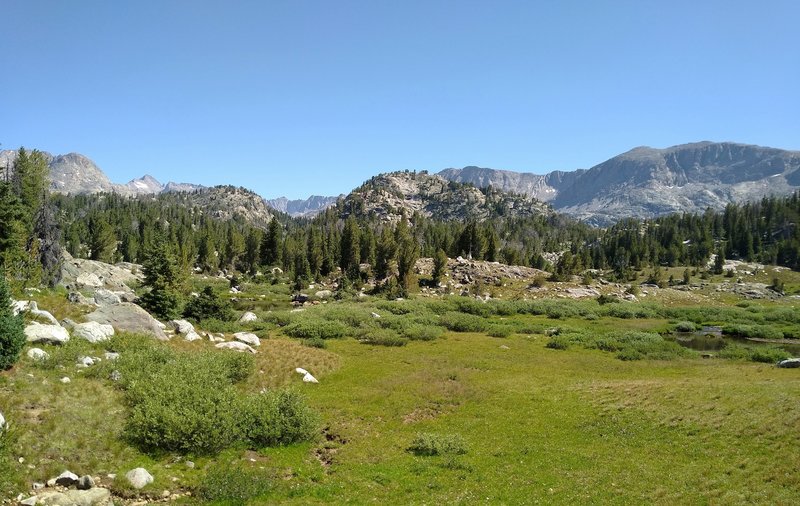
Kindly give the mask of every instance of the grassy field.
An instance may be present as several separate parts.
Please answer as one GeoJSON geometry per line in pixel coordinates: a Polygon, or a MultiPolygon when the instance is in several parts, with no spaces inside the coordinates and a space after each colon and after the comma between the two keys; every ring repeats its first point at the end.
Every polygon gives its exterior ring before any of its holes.
{"type": "MultiPolygon", "coordinates": [[[[564,350],[548,349],[550,328],[570,329],[591,337],[619,331],[666,331],[676,320],[658,312],[620,319],[596,302],[559,301],[551,306],[564,313],[538,314],[485,310],[467,303],[405,301],[405,302],[332,303],[297,313],[259,313],[274,323],[261,328],[262,341],[252,375],[238,387],[243,393],[287,387],[302,392],[319,416],[319,436],[312,442],[254,451],[236,447],[211,456],[140,452],[121,436],[128,412],[118,387],[101,375],[74,369],[77,355],[101,355],[106,346],[73,341],[63,349],[47,348],[53,359],[42,365],[24,358],[16,368],[0,375],[0,408],[12,424],[3,490],[10,497],[65,470],[96,475],[120,497],[135,497],[119,477],[132,467],[145,466],[157,480],[142,493],[155,501],[166,489],[178,496],[177,503],[200,503],[204,483],[219,481],[231,490],[216,495],[220,503],[321,504],[329,503],[428,504],[585,504],[795,504],[800,502],[800,456],[796,453],[800,431],[800,375],[796,369],[777,369],[773,364],[679,356],[670,360],[619,360],[615,353],[573,345],[564,350]],[[383,328],[403,334],[414,321],[454,319],[459,315],[478,318],[464,321],[485,326],[480,332],[446,332],[436,340],[404,340],[404,346],[375,346],[350,337],[324,340],[325,350],[307,346],[287,335],[297,322],[339,321],[348,334],[362,338],[383,328]],[[456,448],[442,447],[439,455],[421,455],[408,450],[420,437],[436,441],[457,441],[456,448]],[[318,385],[302,383],[294,367],[306,368],[320,380],[318,385]],[[487,333],[499,327],[508,328],[507,337],[490,337],[487,333]],[[73,379],[67,385],[58,381],[64,375],[73,379]]],[[[696,317],[699,321],[721,317],[794,329],[796,308],[789,304],[763,303],[713,309],[696,317]]],[[[168,347],[190,353],[212,348],[209,342],[185,343],[175,337],[168,347]]],[[[641,304],[624,304],[622,309],[648,307],[641,304]]]]}

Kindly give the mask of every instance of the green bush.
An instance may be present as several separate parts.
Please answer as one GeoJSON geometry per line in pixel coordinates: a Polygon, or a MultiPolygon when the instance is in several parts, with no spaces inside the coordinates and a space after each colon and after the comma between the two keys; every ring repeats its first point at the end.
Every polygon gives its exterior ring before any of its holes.
{"type": "Polygon", "coordinates": [[[292,390],[274,391],[248,396],[241,403],[241,413],[239,422],[244,438],[255,448],[284,445],[311,439],[317,430],[317,418],[307,405],[303,396],[292,390]]]}
{"type": "Polygon", "coordinates": [[[275,312],[268,312],[264,317],[264,321],[272,323],[280,327],[285,327],[291,324],[295,319],[294,314],[287,311],[279,311],[275,312]]]}
{"type": "Polygon", "coordinates": [[[187,318],[191,318],[198,322],[205,319],[214,319],[222,321],[230,321],[234,319],[234,315],[231,303],[227,300],[223,299],[215,292],[211,286],[206,286],[198,297],[191,298],[183,310],[183,316],[187,318]]]}
{"type": "Polygon", "coordinates": [[[696,325],[692,322],[688,321],[683,321],[676,324],[674,328],[675,332],[693,332],[697,329],[696,325]]]}
{"type": "Polygon", "coordinates": [[[251,468],[240,465],[217,465],[208,471],[197,490],[197,495],[202,499],[209,502],[223,502],[229,504],[245,504],[269,492],[272,487],[272,483],[265,471],[251,468]]]}
{"type": "Polygon", "coordinates": [[[0,271],[0,370],[8,369],[16,363],[20,356],[26,340],[23,317],[19,315],[14,316],[9,289],[5,279],[5,275],[0,271]]]}
{"type": "Polygon", "coordinates": [[[513,330],[511,327],[504,325],[495,325],[490,327],[487,334],[492,337],[505,338],[509,337],[513,334],[513,330]]]}
{"type": "Polygon", "coordinates": [[[750,360],[751,352],[750,348],[733,343],[727,342],[723,348],[719,350],[718,355],[720,358],[736,360],[750,360]]]}
{"type": "Polygon", "coordinates": [[[437,339],[442,336],[443,332],[441,327],[430,325],[414,324],[403,330],[403,335],[407,338],[411,340],[431,341],[437,339]]]}
{"type": "Polygon", "coordinates": [[[406,338],[402,337],[396,332],[390,329],[365,329],[359,337],[359,341],[364,344],[369,344],[385,346],[402,346],[406,345],[408,341],[406,338]]]}
{"type": "Polygon", "coordinates": [[[570,342],[569,337],[556,335],[550,338],[546,345],[547,348],[552,349],[561,350],[565,350],[569,348],[570,342]]]}
{"type": "Polygon", "coordinates": [[[456,312],[447,312],[441,316],[439,324],[452,331],[459,332],[481,332],[485,331],[487,327],[487,323],[483,318],[474,315],[456,312]]]}
{"type": "Polygon", "coordinates": [[[327,348],[327,343],[324,339],[318,338],[311,338],[302,340],[302,344],[305,346],[314,348],[323,349],[327,348]]]}
{"type": "Polygon", "coordinates": [[[324,339],[340,338],[344,337],[348,334],[349,330],[345,325],[337,321],[329,321],[317,318],[302,318],[290,324],[284,328],[284,332],[288,335],[292,337],[311,339],[315,338],[324,339]]]}
{"type": "Polygon", "coordinates": [[[419,456],[454,455],[459,455],[467,453],[467,445],[463,438],[457,434],[418,433],[411,443],[407,450],[412,453],[419,456]]]}
{"type": "Polygon", "coordinates": [[[758,346],[751,350],[750,360],[755,362],[770,363],[776,363],[791,357],[791,355],[783,349],[776,347],[758,346]]]}

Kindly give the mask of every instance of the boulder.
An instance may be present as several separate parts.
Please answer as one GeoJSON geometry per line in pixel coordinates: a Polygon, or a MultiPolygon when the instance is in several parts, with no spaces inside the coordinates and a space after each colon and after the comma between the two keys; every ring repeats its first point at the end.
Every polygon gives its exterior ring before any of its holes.
{"type": "Polygon", "coordinates": [[[27,351],[27,356],[31,359],[37,361],[43,361],[49,359],[49,354],[43,350],[39,348],[32,348],[27,351]]]}
{"type": "Polygon", "coordinates": [[[309,374],[308,371],[303,368],[297,367],[295,370],[297,373],[302,375],[309,374]]]}
{"type": "Polygon", "coordinates": [[[29,504],[51,506],[108,506],[113,504],[111,493],[108,489],[102,488],[92,488],[88,490],[71,490],[64,492],[51,491],[43,492],[31,498],[37,500],[29,504]]]}
{"type": "Polygon", "coordinates": [[[102,342],[107,340],[114,335],[114,329],[112,325],[99,323],[95,321],[91,321],[85,323],[75,324],[72,329],[72,335],[86,340],[92,343],[102,342]]]}
{"type": "Polygon", "coordinates": [[[78,483],[79,477],[75,474],[67,470],[66,470],[57,477],[55,479],[56,484],[65,487],[69,487],[78,483]]]}
{"type": "Polygon", "coordinates": [[[101,288],[104,284],[97,274],[89,272],[83,272],[76,277],[76,281],[77,285],[84,287],[95,288],[101,288]]]}
{"type": "Polygon", "coordinates": [[[28,342],[34,343],[51,344],[62,344],[70,340],[70,336],[67,330],[59,325],[51,325],[39,324],[35,322],[25,327],[25,333],[28,342]]]}
{"type": "Polygon", "coordinates": [[[260,346],[260,340],[255,334],[246,332],[238,332],[233,335],[235,340],[245,343],[252,346],[260,346]]]}
{"type": "Polygon", "coordinates": [[[98,358],[94,358],[86,356],[79,356],[76,362],[76,366],[80,368],[85,368],[94,365],[101,360],[98,358]]]}
{"type": "Polygon", "coordinates": [[[90,475],[85,475],[80,477],[78,482],[76,486],[78,490],[88,490],[94,487],[95,485],[94,479],[90,475]]]}
{"type": "Polygon", "coordinates": [[[71,382],[71,380],[70,378],[65,376],[60,379],[60,382],[63,384],[67,384],[71,382]]]}
{"type": "Polygon", "coordinates": [[[185,320],[172,320],[168,323],[173,329],[187,341],[193,341],[201,339],[201,336],[197,333],[195,329],[191,323],[185,320]]]}
{"type": "Polygon", "coordinates": [[[791,359],[787,359],[780,361],[777,365],[778,367],[783,368],[800,368],[800,358],[789,358],[791,359]]]}
{"type": "Polygon", "coordinates": [[[94,294],[94,300],[96,305],[101,306],[109,305],[113,305],[121,303],[120,297],[115,293],[109,290],[105,289],[97,289],[94,294]]]}
{"type": "Polygon", "coordinates": [[[145,469],[140,467],[135,469],[131,470],[125,475],[130,484],[136,489],[140,489],[153,482],[154,480],[153,476],[145,469]]]}
{"type": "Polygon", "coordinates": [[[327,299],[333,296],[333,292],[329,290],[321,290],[319,291],[318,291],[314,294],[315,298],[320,299],[327,299]]]}
{"type": "Polygon", "coordinates": [[[225,342],[216,344],[215,347],[221,349],[228,349],[240,352],[249,352],[255,354],[257,351],[250,346],[242,342],[234,341],[230,342],[225,342]]]}
{"type": "Polygon", "coordinates": [[[42,318],[52,325],[59,325],[59,323],[55,317],[49,312],[44,310],[40,310],[36,302],[34,301],[14,301],[13,306],[14,314],[16,315],[26,311],[33,316],[42,318]]]}
{"type": "Polygon", "coordinates": [[[316,384],[319,383],[317,379],[309,373],[306,373],[303,377],[303,382],[316,384]]]}
{"type": "Polygon", "coordinates": [[[253,313],[248,311],[243,314],[238,320],[239,323],[245,323],[257,321],[258,319],[257,315],[253,313]]]}
{"type": "Polygon", "coordinates": [[[68,292],[67,298],[69,302],[76,304],[82,304],[87,305],[91,303],[89,299],[88,299],[81,293],[76,291],[68,292]]]}
{"type": "Polygon", "coordinates": [[[153,336],[160,340],[168,340],[168,338],[159,324],[149,313],[137,305],[132,303],[123,302],[119,304],[100,307],[85,317],[90,321],[111,325],[117,331],[122,331],[136,333],[145,333],[153,336]]]}

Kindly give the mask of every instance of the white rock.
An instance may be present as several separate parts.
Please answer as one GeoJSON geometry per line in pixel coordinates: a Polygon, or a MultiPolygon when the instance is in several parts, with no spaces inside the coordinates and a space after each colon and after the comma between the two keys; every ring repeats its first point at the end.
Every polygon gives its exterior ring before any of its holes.
{"type": "Polygon", "coordinates": [[[173,320],[169,322],[170,326],[187,341],[193,341],[198,340],[203,338],[199,335],[196,331],[192,324],[185,320],[173,320]]]}
{"type": "Polygon", "coordinates": [[[306,373],[303,378],[303,382],[310,383],[319,383],[317,379],[309,373],[306,373]]]}
{"type": "Polygon", "coordinates": [[[71,381],[69,377],[62,377],[60,380],[61,383],[66,384],[70,383],[71,381]]]}
{"type": "Polygon", "coordinates": [[[104,356],[106,360],[113,361],[117,360],[120,356],[119,353],[113,352],[105,352],[104,356]]]}
{"type": "Polygon", "coordinates": [[[49,359],[49,354],[43,350],[39,348],[32,348],[27,351],[27,356],[33,360],[40,361],[49,359]]]}
{"type": "Polygon", "coordinates": [[[382,317],[378,314],[379,313],[374,312],[371,312],[371,316],[377,319],[382,317]]]}
{"type": "Polygon", "coordinates": [[[75,324],[72,330],[73,336],[81,338],[93,343],[105,341],[115,334],[114,329],[112,325],[108,324],[103,324],[93,321],[83,323],[75,324]]]}
{"type": "Polygon", "coordinates": [[[103,289],[99,289],[95,291],[94,298],[95,304],[99,306],[112,305],[120,304],[122,302],[120,296],[113,292],[109,290],[103,289]]]}
{"type": "Polygon", "coordinates": [[[332,291],[328,290],[322,290],[318,291],[314,294],[315,298],[320,299],[326,299],[331,298],[333,294],[332,291]]]}
{"type": "Polygon", "coordinates": [[[258,319],[257,315],[256,315],[252,312],[247,311],[238,320],[239,323],[245,323],[257,321],[258,319]]]}
{"type": "Polygon", "coordinates": [[[95,360],[93,358],[86,356],[82,356],[77,359],[77,364],[75,364],[79,367],[89,367],[95,364],[95,360]]]}
{"type": "Polygon", "coordinates": [[[8,427],[7,426],[6,421],[1,411],[0,413],[0,430],[3,430],[8,427]]]}
{"type": "Polygon", "coordinates": [[[303,374],[301,375],[309,374],[308,371],[302,368],[299,367],[294,370],[299,374],[303,374]]]}
{"type": "Polygon", "coordinates": [[[33,343],[56,344],[62,344],[70,340],[69,332],[64,328],[58,325],[46,325],[33,322],[25,328],[25,333],[27,337],[27,341],[33,343]]]}
{"type": "Polygon", "coordinates": [[[56,483],[61,486],[68,487],[77,483],[79,479],[77,475],[67,470],[66,470],[59,475],[59,476],[55,478],[56,483]]]}
{"type": "Polygon", "coordinates": [[[93,273],[82,273],[76,277],[76,282],[80,285],[90,287],[99,288],[103,286],[103,283],[97,275],[93,273]]]}
{"type": "Polygon", "coordinates": [[[130,484],[136,489],[140,489],[153,482],[154,480],[153,476],[145,469],[140,467],[132,470],[126,473],[126,477],[130,484]]]}
{"type": "Polygon", "coordinates": [[[249,352],[255,354],[257,351],[250,346],[242,342],[233,341],[231,342],[227,342],[219,343],[214,346],[217,348],[224,349],[228,349],[240,352],[249,352]]]}
{"type": "Polygon", "coordinates": [[[29,497],[19,502],[20,505],[25,506],[35,506],[37,503],[39,499],[36,495],[29,497]]]}
{"type": "Polygon", "coordinates": [[[260,339],[254,334],[246,332],[238,332],[234,334],[234,339],[253,346],[260,346],[260,339]]]}

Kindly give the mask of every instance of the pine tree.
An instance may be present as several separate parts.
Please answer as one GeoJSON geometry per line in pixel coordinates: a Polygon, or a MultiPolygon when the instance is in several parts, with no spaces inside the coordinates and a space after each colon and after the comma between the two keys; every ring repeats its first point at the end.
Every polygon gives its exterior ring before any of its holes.
{"type": "Polygon", "coordinates": [[[346,221],[344,227],[340,243],[341,256],[340,259],[340,266],[344,275],[352,279],[358,278],[360,274],[359,270],[360,260],[360,228],[352,214],[346,221]]]}
{"type": "Polygon", "coordinates": [[[419,254],[419,247],[417,242],[411,233],[407,219],[404,215],[395,230],[395,240],[397,247],[398,281],[402,289],[407,293],[410,289],[414,281],[414,276],[413,269],[418,258],[419,254]]]}
{"type": "Polygon", "coordinates": [[[438,286],[446,270],[447,266],[447,261],[448,259],[445,253],[441,248],[436,253],[433,258],[433,266],[432,279],[434,286],[438,286]]]}
{"type": "Polygon", "coordinates": [[[116,248],[117,241],[112,228],[103,216],[93,216],[89,222],[89,231],[90,235],[89,239],[90,259],[106,262],[111,262],[116,248]]]}
{"type": "Polygon", "coordinates": [[[24,322],[21,315],[15,315],[13,310],[9,287],[6,281],[4,273],[0,272],[0,370],[4,370],[10,368],[18,360],[26,341],[26,337],[24,331],[24,322]]]}
{"type": "Polygon", "coordinates": [[[156,240],[146,255],[143,265],[144,285],[151,289],[141,297],[141,305],[160,318],[169,319],[175,318],[179,313],[180,293],[185,276],[180,270],[177,260],[170,251],[166,240],[156,240]]]}
{"type": "Polygon", "coordinates": [[[261,248],[261,260],[265,266],[271,266],[279,264],[281,261],[283,242],[281,225],[274,217],[269,224],[267,232],[264,236],[261,248]]]}

